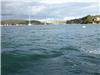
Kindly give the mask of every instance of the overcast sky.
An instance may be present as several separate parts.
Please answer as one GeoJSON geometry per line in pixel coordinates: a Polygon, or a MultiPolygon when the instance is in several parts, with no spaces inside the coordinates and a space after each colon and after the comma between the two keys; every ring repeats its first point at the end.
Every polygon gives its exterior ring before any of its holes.
{"type": "Polygon", "coordinates": [[[53,18],[58,19],[66,19],[70,18],[79,17],[85,16],[90,14],[91,15],[100,15],[100,4],[99,0],[26,0],[28,1],[22,0],[2,0],[2,6],[1,4],[2,8],[1,9],[2,13],[2,17],[3,19],[10,18],[10,19],[12,18],[17,19],[15,18],[24,19],[22,18],[27,19],[30,14],[32,18],[35,19],[53,18]]]}

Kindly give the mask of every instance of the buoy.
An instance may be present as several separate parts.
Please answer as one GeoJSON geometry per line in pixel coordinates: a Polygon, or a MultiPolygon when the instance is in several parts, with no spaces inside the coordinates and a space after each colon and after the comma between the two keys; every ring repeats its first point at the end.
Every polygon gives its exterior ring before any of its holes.
{"type": "Polygon", "coordinates": [[[82,28],[86,28],[86,26],[82,26],[82,28]]]}

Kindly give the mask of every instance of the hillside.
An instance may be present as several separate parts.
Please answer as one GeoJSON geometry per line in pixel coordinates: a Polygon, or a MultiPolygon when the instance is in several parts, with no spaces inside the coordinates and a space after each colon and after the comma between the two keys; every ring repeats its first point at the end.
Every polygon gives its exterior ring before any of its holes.
{"type": "Polygon", "coordinates": [[[93,16],[89,15],[78,19],[67,20],[66,23],[69,24],[95,24],[93,23],[98,24],[100,23],[100,15],[93,16]]]}
{"type": "MultiPolygon", "coordinates": [[[[100,15],[93,16],[89,15],[81,18],[69,20],[63,21],[55,21],[57,20],[53,21],[47,21],[46,19],[46,21],[32,20],[31,19],[30,23],[34,25],[38,25],[43,24],[41,25],[45,24],[43,25],[48,24],[66,24],[64,23],[69,24],[100,24],[100,15]]],[[[28,25],[29,24],[29,21],[27,20],[1,20],[1,25],[28,25]]]]}
{"type": "MultiPolygon", "coordinates": [[[[29,21],[27,20],[1,20],[1,25],[7,25],[5,24],[12,25],[20,24],[24,25],[28,25],[29,21]]],[[[30,20],[31,24],[37,24],[35,25],[40,24],[44,24],[42,22],[35,20],[31,20],[31,22],[30,20]]]]}

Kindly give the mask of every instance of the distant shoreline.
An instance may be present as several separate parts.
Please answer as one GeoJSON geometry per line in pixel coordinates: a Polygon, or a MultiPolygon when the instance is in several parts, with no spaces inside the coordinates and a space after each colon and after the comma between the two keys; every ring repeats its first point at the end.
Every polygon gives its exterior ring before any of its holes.
{"type": "Polygon", "coordinates": [[[33,25],[42,25],[55,24],[100,24],[100,15],[93,16],[89,15],[81,18],[68,20],[62,21],[51,21],[43,20],[45,21],[35,20],[29,20],[31,21],[25,20],[18,20],[20,19],[12,20],[14,19],[1,20],[1,26],[18,26],[29,25],[30,22],[32,26],[33,25]]]}
{"type": "MultiPolygon", "coordinates": [[[[67,25],[65,26],[70,25],[80,25],[84,26],[95,25],[100,25],[100,24],[61,24],[63,25],[67,25]]],[[[16,27],[19,26],[28,26],[30,25],[0,25],[0,27],[5,27],[16,26],[16,27]]],[[[39,26],[41,26],[39,25],[48,26],[43,24],[37,25],[34,24],[30,26],[39,26]]],[[[60,24],[47,24],[50,25],[62,25],[60,24]]]]}

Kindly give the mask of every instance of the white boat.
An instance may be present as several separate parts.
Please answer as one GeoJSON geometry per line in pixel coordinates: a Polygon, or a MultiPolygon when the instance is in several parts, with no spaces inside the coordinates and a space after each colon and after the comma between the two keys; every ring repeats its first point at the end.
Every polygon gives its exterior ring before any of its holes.
{"type": "Polygon", "coordinates": [[[33,25],[29,23],[28,26],[29,26],[33,25]]]}
{"type": "Polygon", "coordinates": [[[96,24],[94,21],[92,24],[96,24]]]}
{"type": "Polygon", "coordinates": [[[33,25],[31,23],[30,15],[28,21],[28,26],[29,26],[33,25]]]}
{"type": "MultiPolygon", "coordinates": [[[[29,26],[33,25],[31,23],[31,19],[30,14],[31,16],[31,11],[29,11],[29,17],[28,22],[28,26],[29,26]]],[[[30,6],[29,9],[32,9],[30,6]]]]}

